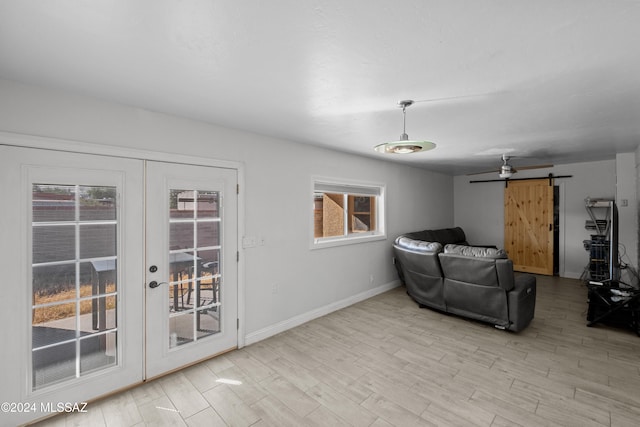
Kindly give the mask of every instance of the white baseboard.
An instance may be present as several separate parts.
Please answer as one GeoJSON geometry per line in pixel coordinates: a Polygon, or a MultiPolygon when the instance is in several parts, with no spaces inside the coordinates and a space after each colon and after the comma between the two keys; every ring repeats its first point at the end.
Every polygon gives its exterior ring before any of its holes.
{"type": "Polygon", "coordinates": [[[245,335],[245,345],[249,345],[260,341],[317,318],[367,299],[392,289],[400,286],[400,281],[396,280],[391,282],[338,301],[329,304],[278,323],[269,326],[245,335]]]}
{"type": "Polygon", "coordinates": [[[584,272],[575,272],[565,271],[561,273],[563,274],[559,274],[559,277],[565,278],[576,279],[580,279],[583,273],[584,272]]]}

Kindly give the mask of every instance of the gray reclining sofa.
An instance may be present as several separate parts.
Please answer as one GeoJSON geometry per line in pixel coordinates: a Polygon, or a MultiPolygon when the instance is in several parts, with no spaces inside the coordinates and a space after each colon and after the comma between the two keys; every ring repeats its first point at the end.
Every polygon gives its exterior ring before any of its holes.
{"type": "MultiPolygon", "coordinates": [[[[398,237],[393,246],[395,261],[400,278],[405,285],[408,293],[421,307],[427,307],[481,321],[490,323],[500,329],[505,329],[516,332],[526,328],[534,316],[536,292],[536,276],[525,274],[514,274],[512,261],[508,259],[505,252],[494,247],[479,247],[469,246],[464,238],[464,232],[451,233],[450,229],[440,235],[463,237],[456,243],[420,240],[414,237],[428,236],[426,232],[410,233],[398,237]]],[[[432,230],[431,237],[438,237],[437,232],[441,230],[432,230]]]]}

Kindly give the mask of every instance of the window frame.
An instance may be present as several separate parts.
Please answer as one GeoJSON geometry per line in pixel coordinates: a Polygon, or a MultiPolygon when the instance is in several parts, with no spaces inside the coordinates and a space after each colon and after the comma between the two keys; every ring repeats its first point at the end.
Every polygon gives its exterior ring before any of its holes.
{"type": "Polygon", "coordinates": [[[348,245],[373,241],[386,240],[386,223],[385,219],[386,205],[386,184],[333,178],[314,176],[311,180],[311,200],[310,249],[317,249],[348,245]],[[317,193],[342,194],[344,207],[344,232],[341,236],[315,237],[315,198],[317,193]],[[371,231],[359,232],[349,232],[348,228],[349,208],[349,196],[366,196],[375,197],[374,215],[375,219],[375,229],[371,231]]]}

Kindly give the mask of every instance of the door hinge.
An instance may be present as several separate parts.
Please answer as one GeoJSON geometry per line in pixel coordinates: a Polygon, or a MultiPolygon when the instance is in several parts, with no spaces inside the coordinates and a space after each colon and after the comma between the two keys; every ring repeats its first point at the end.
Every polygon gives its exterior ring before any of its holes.
{"type": "Polygon", "coordinates": [[[239,262],[240,255],[239,257],[239,251],[237,251],[237,262],[239,262]]]}
{"type": "Polygon", "coordinates": [[[239,318],[237,318],[237,330],[239,330],[239,318]]]}
{"type": "Polygon", "coordinates": [[[240,190],[240,186],[238,183],[236,186],[236,194],[239,194],[240,190]]]}

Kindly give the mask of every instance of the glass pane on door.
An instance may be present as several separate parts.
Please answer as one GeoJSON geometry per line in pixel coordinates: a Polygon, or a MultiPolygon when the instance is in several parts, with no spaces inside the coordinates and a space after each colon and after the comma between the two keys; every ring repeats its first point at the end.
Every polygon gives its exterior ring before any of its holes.
{"type": "Polygon", "coordinates": [[[220,332],[220,285],[221,281],[220,260],[221,241],[220,236],[221,219],[220,212],[220,192],[189,189],[169,189],[169,196],[169,308],[169,347],[172,348],[197,341],[220,332]]]}
{"type": "Polygon", "coordinates": [[[72,185],[34,184],[32,188],[32,311],[32,355],[31,359],[32,387],[34,391],[61,381],[77,378],[88,373],[117,364],[117,302],[118,298],[117,279],[118,252],[117,247],[118,222],[117,218],[116,187],[72,185]]]}

